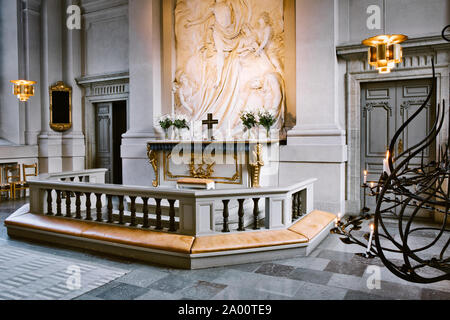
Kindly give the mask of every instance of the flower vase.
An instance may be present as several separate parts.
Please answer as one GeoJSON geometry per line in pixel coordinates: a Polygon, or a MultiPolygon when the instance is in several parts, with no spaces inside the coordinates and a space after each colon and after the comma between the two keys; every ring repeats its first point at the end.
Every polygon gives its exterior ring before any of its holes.
{"type": "Polygon", "coordinates": [[[256,127],[252,127],[249,131],[249,140],[255,140],[257,137],[257,129],[256,127]]]}
{"type": "Polygon", "coordinates": [[[164,129],[165,139],[165,140],[169,140],[169,129],[164,129]]]}
{"type": "Polygon", "coordinates": [[[174,128],[174,140],[181,140],[181,138],[180,129],[178,128],[174,128]]]}

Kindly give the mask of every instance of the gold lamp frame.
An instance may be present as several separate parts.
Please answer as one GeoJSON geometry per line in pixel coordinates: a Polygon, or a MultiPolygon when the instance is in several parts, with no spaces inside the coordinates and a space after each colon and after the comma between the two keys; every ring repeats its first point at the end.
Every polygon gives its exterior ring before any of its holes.
{"type": "Polygon", "coordinates": [[[379,71],[380,74],[386,73],[390,73],[393,68],[395,68],[395,65],[402,62],[403,58],[403,50],[400,44],[408,39],[408,37],[404,35],[398,34],[392,35],[380,35],[366,39],[361,43],[364,45],[369,46],[368,53],[368,63],[379,71]]]}
{"type": "Polygon", "coordinates": [[[59,132],[63,132],[69,130],[72,126],[72,88],[61,81],[58,81],[57,83],[49,88],[50,100],[50,125],[51,129],[52,129],[59,132]],[[54,123],[53,120],[53,92],[68,92],[69,96],[69,123],[54,123]]]}
{"type": "Polygon", "coordinates": [[[22,102],[27,102],[35,93],[35,89],[33,85],[37,83],[35,81],[23,80],[11,80],[10,82],[14,84],[13,89],[13,94],[22,102]]]}

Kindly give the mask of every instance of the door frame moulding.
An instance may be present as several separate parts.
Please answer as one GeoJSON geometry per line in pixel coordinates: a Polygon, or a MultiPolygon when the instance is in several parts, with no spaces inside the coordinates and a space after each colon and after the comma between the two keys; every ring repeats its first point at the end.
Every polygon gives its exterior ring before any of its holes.
{"type": "MultiPolygon", "coordinates": [[[[361,177],[362,173],[361,162],[361,92],[361,84],[369,82],[381,82],[390,81],[413,80],[428,78],[432,78],[431,59],[434,59],[436,70],[436,100],[438,104],[444,99],[449,102],[449,75],[450,71],[448,50],[450,46],[443,46],[435,43],[434,37],[430,37],[429,45],[424,47],[421,41],[419,47],[410,47],[405,48],[403,63],[399,64],[390,74],[380,74],[372,67],[367,64],[367,51],[363,46],[337,47],[337,55],[346,61],[345,87],[346,121],[348,148],[348,160],[346,174],[346,212],[350,214],[358,214],[361,209],[361,177]]],[[[446,135],[448,128],[445,123],[442,135],[446,135]]]]}
{"type": "Polygon", "coordinates": [[[86,140],[86,168],[95,168],[96,146],[95,138],[96,136],[96,125],[95,121],[96,117],[95,104],[104,102],[125,101],[127,110],[127,129],[130,125],[129,108],[129,71],[113,73],[83,77],[76,79],[77,83],[84,88],[84,94],[83,98],[84,108],[84,129],[86,140]]]}

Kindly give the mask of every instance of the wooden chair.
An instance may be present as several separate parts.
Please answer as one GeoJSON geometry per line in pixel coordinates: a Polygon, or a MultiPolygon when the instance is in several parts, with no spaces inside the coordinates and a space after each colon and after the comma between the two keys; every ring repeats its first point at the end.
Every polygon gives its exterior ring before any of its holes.
{"type": "Polygon", "coordinates": [[[17,165],[13,165],[7,166],[5,168],[7,183],[9,184],[10,188],[10,196],[14,199],[16,199],[16,184],[20,185],[21,184],[20,177],[20,166],[18,163],[17,165]]]}
{"type": "Polygon", "coordinates": [[[14,194],[14,199],[16,195],[16,191],[20,191],[29,189],[29,185],[27,181],[27,177],[37,176],[38,174],[38,166],[36,162],[35,164],[29,165],[22,164],[22,174],[23,180],[19,181],[20,182],[15,183],[14,194]],[[27,173],[27,169],[33,169],[32,173],[27,173]]]}
{"type": "Polygon", "coordinates": [[[10,196],[11,198],[12,192],[11,185],[8,183],[4,182],[3,177],[4,172],[6,172],[6,168],[0,168],[0,202],[2,199],[2,195],[3,193],[7,193],[9,198],[10,196]]]}

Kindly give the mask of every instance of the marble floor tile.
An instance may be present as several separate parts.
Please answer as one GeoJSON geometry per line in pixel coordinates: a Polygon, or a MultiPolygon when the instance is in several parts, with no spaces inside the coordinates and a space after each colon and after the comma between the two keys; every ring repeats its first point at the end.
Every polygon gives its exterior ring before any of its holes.
{"type": "Polygon", "coordinates": [[[212,283],[204,281],[199,281],[194,285],[184,289],[179,292],[179,294],[190,299],[206,300],[210,299],[216,295],[227,287],[227,285],[212,283]]]}
{"type": "Polygon", "coordinates": [[[102,293],[95,295],[95,296],[105,300],[132,300],[142,295],[148,291],[148,290],[141,287],[135,286],[124,283],[120,283],[108,290],[103,291],[102,293]]]}
{"type": "Polygon", "coordinates": [[[362,276],[365,272],[367,266],[363,264],[358,264],[349,262],[337,261],[330,261],[330,262],[324,270],[329,272],[343,274],[353,275],[358,276],[362,276]]]}
{"type": "Polygon", "coordinates": [[[124,283],[136,286],[146,288],[156,281],[168,276],[168,273],[154,270],[150,271],[134,270],[116,280],[119,282],[124,283]]]}
{"type": "Polygon", "coordinates": [[[305,285],[295,294],[294,298],[301,300],[342,300],[346,295],[348,290],[347,289],[331,287],[329,286],[311,283],[305,283],[305,285]]]}
{"type": "Polygon", "coordinates": [[[424,300],[450,300],[450,293],[448,292],[441,291],[425,288],[423,289],[422,290],[421,299],[424,300]]]}
{"type": "Polygon", "coordinates": [[[269,292],[280,295],[293,296],[305,282],[300,281],[276,277],[253,273],[241,272],[234,270],[228,270],[213,282],[239,287],[252,288],[256,290],[269,292]]]}
{"type": "Polygon", "coordinates": [[[329,281],[331,278],[333,274],[331,272],[314,270],[307,269],[301,268],[297,268],[291,272],[288,277],[291,279],[299,280],[305,282],[313,283],[317,284],[326,285],[329,281]]]}
{"type": "Polygon", "coordinates": [[[212,298],[212,300],[285,300],[294,299],[296,298],[279,295],[265,291],[256,290],[250,287],[246,288],[235,286],[228,286],[212,298]]]}
{"type": "Polygon", "coordinates": [[[303,268],[316,270],[321,271],[323,271],[330,261],[328,259],[312,257],[308,256],[309,257],[302,257],[284,260],[277,261],[276,263],[278,264],[295,267],[296,268],[303,268]]]}
{"type": "Polygon", "coordinates": [[[174,293],[181,290],[194,285],[194,284],[198,282],[195,280],[191,280],[181,276],[175,275],[169,275],[151,284],[148,288],[170,293],[174,293]]]}
{"type": "Polygon", "coordinates": [[[255,271],[255,273],[257,273],[278,277],[288,277],[289,275],[295,268],[291,266],[287,266],[278,264],[268,263],[269,264],[264,264],[255,271]]]}

